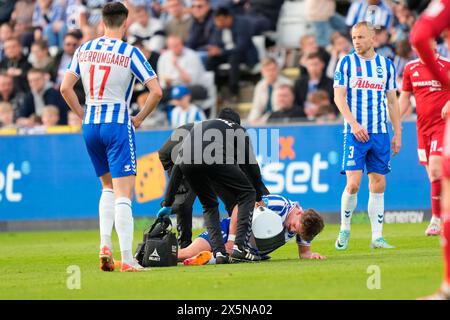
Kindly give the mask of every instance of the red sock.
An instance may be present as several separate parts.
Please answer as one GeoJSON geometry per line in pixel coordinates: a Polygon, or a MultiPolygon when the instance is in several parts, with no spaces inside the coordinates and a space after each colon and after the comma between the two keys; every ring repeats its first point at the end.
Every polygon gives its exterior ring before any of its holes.
{"type": "Polygon", "coordinates": [[[444,260],[444,273],[445,271],[444,278],[446,282],[446,283],[450,285],[450,212],[445,215],[443,225],[442,223],[443,232],[441,241],[442,241],[444,260]]]}
{"type": "Polygon", "coordinates": [[[436,218],[440,218],[441,214],[441,207],[440,203],[441,195],[441,179],[439,179],[432,182],[431,183],[431,195],[432,213],[436,218]]]}

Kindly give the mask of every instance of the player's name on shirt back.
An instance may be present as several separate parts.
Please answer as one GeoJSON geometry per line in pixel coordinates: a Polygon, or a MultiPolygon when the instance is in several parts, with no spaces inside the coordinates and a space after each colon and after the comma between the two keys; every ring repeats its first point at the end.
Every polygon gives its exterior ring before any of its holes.
{"type": "Polygon", "coordinates": [[[78,53],[78,59],[79,63],[86,62],[108,64],[113,64],[121,67],[128,68],[131,58],[132,57],[122,55],[122,54],[111,52],[104,52],[94,51],[88,50],[90,51],[83,51],[78,53]]]}
{"type": "Polygon", "coordinates": [[[131,100],[134,84],[136,79],[145,85],[148,81],[157,77],[155,73],[143,53],[137,48],[119,39],[111,38],[104,36],[89,41],[80,46],[76,51],[73,58],[68,66],[68,70],[81,78],[86,97],[86,109],[83,124],[90,124],[115,123],[128,124],[130,119],[128,110],[131,100]]]}

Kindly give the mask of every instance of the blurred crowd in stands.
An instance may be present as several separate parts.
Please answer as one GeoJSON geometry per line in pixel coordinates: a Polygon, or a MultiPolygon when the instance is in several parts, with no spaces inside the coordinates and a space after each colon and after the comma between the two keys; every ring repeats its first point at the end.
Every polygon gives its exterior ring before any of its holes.
{"type": "MultiPolygon", "coordinates": [[[[402,71],[407,61],[417,58],[407,38],[417,16],[400,3],[388,0],[356,0],[352,1],[304,0],[123,0],[130,10],[126,40],[141,50],[157,73],[165,95],[157,109],[143,124],[143,129],[173,127],[215,116],[219,107],[231,106],[240,112],[247,125],[259,125],[297,122],[328,123],[339,122],[341,118],[333,100],[333,75],[339,58],[352,51],[350,27],[358,21],[368,20],[378,26],[376,33],[376,52],[392,59],[397,70],[399,89],[401,85],[402,71]],[[289,14],[284,7],[295,2],[300,10],[299,37],[294,48],[283,47],[279,40],[283,15],[289,14]],[[250,83],[250,94],[243,88],[250,83]],[[372,5],[378,6],[374,12],[372,5]]],[[[79,45],[102,35],[101,7],[110,0],[0,0],[0,128],[24,134],[51,132],[50,128],[59,125],[68,125],[76,131],[81,128],[81,120],[70,111],[59,93],[59,88],[68,64],[79,45]]],[[[144,104],[147,93],[142,85],[136,85],[129,111],[135,115],[144,104]]],[[[448,42],[438,41],[439,54],[449,57],[448,42]]],[[[75,88],[80,102],[85,103],[84,91],[80,80],[75,88]]]]}

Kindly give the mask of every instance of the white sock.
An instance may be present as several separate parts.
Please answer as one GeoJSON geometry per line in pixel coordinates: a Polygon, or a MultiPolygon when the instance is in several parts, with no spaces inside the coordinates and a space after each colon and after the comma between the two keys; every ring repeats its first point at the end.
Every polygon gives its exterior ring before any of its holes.
{"type": "Polygon", "coordinates": [[[384,193],[373,193],[369,193],[368,209],[368,213],[371,224],[372,230],[372,241],[373,241],[382,236],[382,231],[384,216],[384,193]]]}
{"type": "Polygon", "coordinates": [[[128,264],[133,264],[134,260],[133,258],[134,258],[131,250],[126,250],[121,252],[122,261],[123,261],[128,264]]]}
{"type": "Polygon", "coordinates": [[[134,223],[132,215],[131,200],[125,197],[120,197],[115,200],[115,227],[118,235],[121,253],[122,255],[122,262],[129,264],[133,262],[132,249],[133,238],[134,232],[134,223]]]}
{"type": "Polygon", "coordinates": [[[111,236],[114,223],[115,211],[115,199],[113,190],[105,188],[102,192],[99,202],[99,223],[100,227],[101,247],[106,246],[112,249],[112,245],[111,236]]]}
{"type": "Polygon", "coordinates": [[[345,231],[350,231],[351,219],[353,213],[357,205],[357,193],[353,194],[348,193],[344,188],[344,190],[341,199],[341,226],[340,230],[342,231],[347,230],[345,231]]]}
{"type": "Polygon", "coordinates": [[[441,219],[436,217],[436,216],[433,215],[430,221],[430,223],[433,223],[439,225],[441,224],[441,219]]]}
{"type": "Polygon", "coordinates": [[[441,289],[446,295],[450,295],[450,284],[448,284],[448,283],[444,281],[441,287],[441,289]]]}

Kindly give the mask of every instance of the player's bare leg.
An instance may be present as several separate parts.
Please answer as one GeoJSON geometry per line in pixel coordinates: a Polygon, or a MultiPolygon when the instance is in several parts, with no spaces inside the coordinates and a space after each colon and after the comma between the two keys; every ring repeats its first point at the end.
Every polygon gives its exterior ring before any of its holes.
{"type": "Polygon", "coordinates": [[[200,237],[194,240],[187,248],[180,249],[178,253],[178,260],[182,260],[184,265],[202,265],[206,264],[213,258],[211,245],[208,242],[208,241],[200,237]]]}
{"type": "Polygon", "coordinates": [[[347,183],[342,195],[341,202],[341,225],[339,234],[334,247],[338,250],[343,250],[347,249],[350,232],[351,218],[357,204],[357,194],[359,190],[363,173],[362,170],[357,170],[351,171],[346,171],[347,183]]]}
{"type": "Polygon", "coordinates": [[[128,176],[112,179],[115,195],[115,225],[119,240],[122,258],[121,271],[139,271],[140,267],[134,260],[132,252],[132,248],[134,232],[134,222],[132,214],[132,210],[131,201],[135,184],[135,175],[128,176]]]}
{"type": "Polygon", "coordinates": [[[368,174],[369,178],[369,190],[368,213],[371,224],[372,232],[372,237],[371,248],[394,248],[394,246],[389,245],[385,240],[382,235],[382,230],[384,218],[384,194],[386,186],[386,180],[384,175],[372,172],[368,174]]]}
{"type": "Polygon", "coordinates": [[[114,271],[114,260],[112,254],[112,247],[111,236],[114,223],[115,211],[115,200],[111,175],[110,173],[107,173],[99,178],[102,185],[102,192],[99,203],[99,218],[100,234],[101,240],[99,257],[100,259],[100,269],[103,271],[114,271]]]}
{"type": "Polygon", "coordinates": [[[194,240],[188,247],[179,250],[178,253],[178,260],[181,261],[192,257],[203,251],[211,251],[212,249],[208,241],[200,237],[195,239],[194,240]]]}
{"type": "Polygon", "coordinates": [[[442,157],[437,155],[431,155],[429,158],[429,163],[426,167],[427,172],[429,179],[431,187],[432,218],[429,225],[424,233],[429,236],[435,236],[440,234],[441,228],[441,205],[440,203],[441,199],[441,195],[442,161],[442,157]]]}

